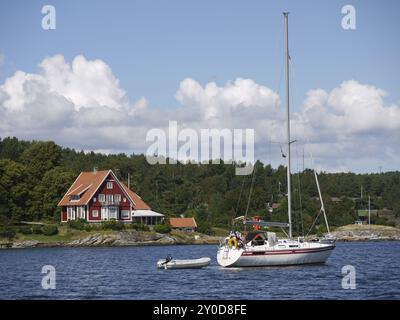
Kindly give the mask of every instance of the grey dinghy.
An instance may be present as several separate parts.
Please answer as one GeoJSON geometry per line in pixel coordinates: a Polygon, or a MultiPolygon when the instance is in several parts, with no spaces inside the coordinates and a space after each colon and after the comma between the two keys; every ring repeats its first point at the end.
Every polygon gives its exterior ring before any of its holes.
{"type": "Polygon", "coordinates": [[[168,257],[165,259],[161,259],[157,262],[157,266],[158,268],[171,269],[176,269],[197,268],[201,268],[209,265],[211,261],[211,259],[207,257],[205,257],[197,259],[188,259],[186,260],[168,259],[168,257]]]}

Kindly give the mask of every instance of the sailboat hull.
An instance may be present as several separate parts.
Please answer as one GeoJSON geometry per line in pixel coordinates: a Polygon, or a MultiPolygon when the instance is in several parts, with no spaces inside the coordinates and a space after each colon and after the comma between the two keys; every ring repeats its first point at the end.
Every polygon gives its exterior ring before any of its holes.
{"type": "Polygon", "coordinates": [[[273,249],[265,250],[262,248],[239,249],[226,247],[224,246],[219,249],[217,256],[217,260],[220,265],[224,267],[247,267],[276,266],[312,264],[318,264],[325,263],[336,246],[333,244],[316,244],[316,245],[308,248],[288,249],[284,249],[280,250],[275,248],[273,249]]]}

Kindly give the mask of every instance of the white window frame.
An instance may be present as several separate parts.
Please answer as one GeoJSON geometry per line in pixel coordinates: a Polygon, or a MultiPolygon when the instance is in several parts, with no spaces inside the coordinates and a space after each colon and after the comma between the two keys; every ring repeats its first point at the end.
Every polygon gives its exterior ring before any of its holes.
{"type": "Polygon", "coordinates": [[[67,209],[67,220],[75,220],[75,210],[73,209],[76,209],[72,206],[68,206],[67,209]]]}
{"type": "Polygon", "coordinates": [[[83,206],[79,206],[78,205],[76,214],[77,218],[81,219],[85,219],[85,207],[83,206]]]}
{"type": "Polygon", "coordinates": [[[105,194],[99,194],[98,196],[99,202],[105,202],[105,194]]]}
{"type": "Polygon", "coordinates": [[[111,203],[113,203],[114,199],[113,195],[111,194],[107,194],[106,197],[106,202],[111,203]]]}
{"type": "Polygon", "coordinates": [[[129,219],[130,217],[130,210],[121,210],[121,219],[129,219]]]}
{"type": "Polygon", "coordinates": [[[101,207],[101,220],[108,220],[108,208],[106,207],[101,207]]]}
{"type": "Polygon", "coordinates": [[[99,210],[95,209],[97,210],[92,210],[92,217],[94,218],[98,218],[99,214],[99,210]]]}
{"type": "Polygon", "coordinates": [[[108,214],[109,220],[113,219],[118,220],[118,207],[112,206],[110,208],[109,206],[108,214]]]}
{"type": "Polygon", "coordinates": [[[112,181],[108,181],[107,184],[106,188],[109,189],[113,189],[113,182],[112,181]]]}
{"type": "Polygon", "coordinates": [[[114,201],[117,202],[121,202],[121,194],[115,194],[114,197],[114,201]]]}

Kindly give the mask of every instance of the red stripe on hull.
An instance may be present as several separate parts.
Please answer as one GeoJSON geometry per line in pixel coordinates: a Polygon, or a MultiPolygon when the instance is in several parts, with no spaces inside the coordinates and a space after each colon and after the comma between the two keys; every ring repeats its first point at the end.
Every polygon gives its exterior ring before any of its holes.
{"type": "Polygon", "coordinates": [[[306,249],[290,250],[262,251],[258,251],[260,252],[254,251],[248,251],[243,252],[242,256],[259,255],[273,255],[292,254],[312,253],[326,251],[334,249],[334,245],[330,247],[318,249],[306,249]]]}

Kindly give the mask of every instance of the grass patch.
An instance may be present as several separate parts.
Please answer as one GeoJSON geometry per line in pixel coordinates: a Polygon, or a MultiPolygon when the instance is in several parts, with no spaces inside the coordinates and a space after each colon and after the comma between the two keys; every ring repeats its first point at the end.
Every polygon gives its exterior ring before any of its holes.
{"type": "Polygon", "coordinates": [[[18,240],[25,241],[37,241],[45,243],[58,242],[62,242],[71,240],[71,237],[64,235],[57,234],[57,235],[48,236],[41,234],[36,234],[26,235],[18,234],[18,240]]]}

